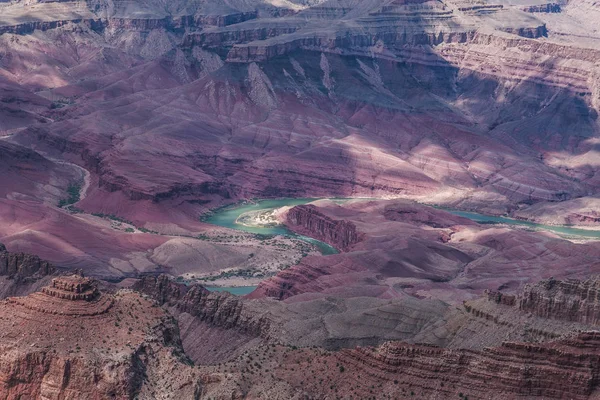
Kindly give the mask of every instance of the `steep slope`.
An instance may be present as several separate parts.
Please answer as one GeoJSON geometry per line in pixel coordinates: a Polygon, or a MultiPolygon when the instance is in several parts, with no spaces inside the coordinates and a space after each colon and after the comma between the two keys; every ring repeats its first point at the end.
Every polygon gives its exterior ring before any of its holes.
{"type": "MultiPolygon", "coordinates": [[[[367,398],[375,396],[424,399],[466,398],[471,399],[501,399],[516,397],[562,399],[597,399],[597,332],[584,332],[571,338],[542,345],[506,342],[501,346],[476,352],[442,349],[434,346],[418,345],[391,342],[376,348],[355,348],[332,353],[312,349],[260,348],[238,359],[236,364],[248,367],[238,367],[230,362],[224,367],[233,370],[240,385],[237,394],[255,398],[270,398],[282,393],[290,398],[306,393],[316,397],[350,397],[367,398]],[[263,370],[273,372],[266,375],[263,370]]],[[[207,393],[217,393],[228,388],[222,383],[207,386],[207,393]]],[[[223,375],[223,369],[217,369],[216,373],[223,375]]]]}
{"type": "MultiPolygon", "coordinates": [[[[229,295],[211,293],[198,286],[190,288],[160,277],[143,279],[134,286],[157,299],[177,317],[183,336],[183,345],[187,352],[196,356],[200,371],[213,377],[203,388],[204,396],[234,396],[260,398],[308,396],[319,398],[330,396],[366,398],[373,395],[440,399],[454,396],[497,399],[509,397],[594,399],[597,395],[597,332],[591,331],[598,323],[589,315],[596,298],[587,298],[595,289],[595,282],[561,281],[543,281],[515,295],[491,291],[481,298],[467,302],[460,308],[413,298],[404,301],[370,302],[374,307],[361,314],[348,315],[343,312],[344,302],[317,307],[318,301],[307,301],[291,304],[235,298],[229,295]],[[361,321],[368,325],[375,347],[358,347],[348,336],[363,331],[361,321]],[[310,316],[317,311],[330,335],[343,332],[347,338],[322,343],[320,327],[310,316]],[[394,333],[403,334],[405,342],[383,342],[394,333]],[[313,331],[309,337],[297,336],[303,327],[313,331]],[[187,329],[196,336],[195,342],[184,333],[187,329]],[[214,353],[205,359],[199,355],[214,353]],[[329,350],[314,347],[326,345],[329,350]],[[207,347],[220,350],[207,351],[207,347]]],[[[356,310],[361,300],[345,301],[346,307],[356,310]]]]}

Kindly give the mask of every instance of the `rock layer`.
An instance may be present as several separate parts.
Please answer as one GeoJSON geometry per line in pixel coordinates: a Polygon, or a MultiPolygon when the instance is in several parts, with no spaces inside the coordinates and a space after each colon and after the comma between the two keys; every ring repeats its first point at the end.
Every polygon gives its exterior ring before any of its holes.
{"type": "Polygon", "coordinates": [[[305,234],[323,241],[339,249],[347,250],[359,241],[358,233],[354,224],[350,222],[342,220],[333,220],[329,217],[323,214],[319,213],[316,207],[312,205],[297,206],[288,211],[285,216],[286,223],[296,231],[305,234]]]}
{"type": "Polygon", "coordinates": [[[40,259],[39,257],[33,255],[22,253],[11,253],[7,251],[4,245],[0,244],[0,275],[14,276],[16,275],[24,277],[34,276],[44,276],[53,274],[56,270],[54,266],[48,262],[40,259]]]}
{"type": "Polygon", "coordinates": [[[588,399],[596,392],[598,379],[597,373],[600,357],[596,350],[600,336],[597,332],[584,332],[571,338],[542,345],[506,342],[500,347],[486,349],[481,352],[451,351],[429,346],[408,345],[399,343],[389,343],[377,349],[344,350],[339,358],[341,364],[354,375],[364,375],[376,382],[395,380],[402,389],[416,392],[420,397],[438,398],[456,396],[460,393],[469,398],[481,398],[500,399],[509,396],[525,396],[530,397],[588,399]],[[529,372],[525,375],[521,372],[525,369],[529,372]]]}
{"type": "Polygon", "coordinates": [[[600,300],[599,295],[600,283],[597,277],[585,281],[573,280],[561,281],[551,278],[537,284],[527,286],[518,299],[518,305],[520,309],[545,318],[550,318],[568,321],[575,321],[591,325],[600,325],[600,300]]]}

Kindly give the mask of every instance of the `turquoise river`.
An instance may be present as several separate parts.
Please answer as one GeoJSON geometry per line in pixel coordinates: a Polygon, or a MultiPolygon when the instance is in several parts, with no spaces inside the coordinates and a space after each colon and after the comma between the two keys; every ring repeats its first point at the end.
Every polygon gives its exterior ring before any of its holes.
{"type": "MultiPolygon", "coordinates": [[[[270,210],[286,206],[293,206],[305,204],[317,200],[308,198],[263,200],[250,203],[225,207],[215,211],[204,221],[211,224],[252,233],[270,235],[286,235],[314,244],[323,255],[336,254],[337,250],[326,243],[312,238],[296,234],[283,225],[278,225],[266,227],[246,226],[236,222],[241,215],[249,212],[261,210],[270,210]]],[[[600,239],[600,230],[592,230],[580,229],[567,226],[553,226],[538,224],[533,222],[514,219],[506,217],[492,216],[476,213],[449,209],[438,207],[451,213],[484,224],[498,224],[518,226],[534,230],[549,231],[565,237],[584,239],[600,239]]],[[[208,290],[221,291],[227,291],[237,295],[245,295],[254,290],[256,286],[246,286],[244,287],[209,287],[208,290]]],[[[350,199],[332,199],[340,201],[345,201],[350,199]]]]}

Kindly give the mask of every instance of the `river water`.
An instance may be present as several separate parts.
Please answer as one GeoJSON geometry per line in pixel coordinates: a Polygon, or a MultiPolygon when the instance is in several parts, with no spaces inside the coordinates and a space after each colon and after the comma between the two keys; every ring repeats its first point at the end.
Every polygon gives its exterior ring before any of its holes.
{"type": "Polygon", "coordinates": [[[242,296],[246,295],[250,293],[256,289],[256,286],[250,286],[228,287],[213,287],[205,286],[206,289],[217,292],[226,291],[230,293],[238,296],[242,296]]]}
{"type": "MultiPolygon", "coordinates": [[[[304,204],[317,200],[313,198],[299,198],[295,199],[262,200],[251,204],[238,205],[225,208],[218,210],[205,221],[209,223],[233,229],[246,231],[251,233],[295,236],[303,240],[308,241],[317,245],[323,254],[334,254],[338,251],[325,243],[309,238],[297,235],[292,232],[283,225],[279,225],[271,227],[250,227],[235,223],[238,217],[242,214],[252,211],[274,209],[286,206],[292,206],[304,204]]],[[[568,237],[593,238],[600,239],[600,230],[594,230],[580,229],[567,226],[553,226],[540,224],[528,221],[520,220],[504,217],[486,215],[473,212],[469,212],[437,207],[456,215],[461,216],[482,224],[502,224],[526,227],[531,229],[549,231],[568,237]]],[[[336,200],[344,201],[349,199],[331,199],[336,200]]]]}
{"type": "Polygon", "coordinates": [[[535,230],[550,231],[562,236],[578,238],[593,238],[600,239],[600,230],[594,230],[580,229],[567,226],[554,226],[539,224],[533,222],[503,217],[485,215],[473,212],[468,212],[449,209],[439,208],[456,215],[467,218],[476,222],[486,224],[503,224],[517,226],[521,226],[535,230]]]}
{"type": "MultiPolygon", "coordinates": [[[[240,215],[253,211],[274,209],[286,206],[292,206],[306,204],[316,200],[309,198],[294,199],[263,200],[253,203],[239,205],[235,205],[217,210],[204,221],[206,222],[215,225],[257,234],[289,236],[312,244],[324,255],[337,254],[338,250],[324,242],[308,237],[296,234],[283,225],[278,225],[266,227],[248,226],[237,223],[236,222],[240,215]]],[[[226,291],[239,296],[247,295],[253,291],[257,286],[244,286],[240,287],[205,287],[211,291],[226,291]]]]}
{"type": "MultiPolygon", "coordinates": [[[[236,223],[239,216],[248,212],[262,210],[269,210],[287,206],[295,206],[309,203],[318,199],[304,198],[292,199],[261,200],[254,203],[231,206],[217,210],[204,221],[216,225],[257,234],[276,235],[285,235],[314,244],[323,255],[336,254],[337,250],[328,244],[318,240],[296,234],[283,225],[278,225],[266,227],[248,226],[236,223]]],[[[525,227],[533,230],[550,231],[566,237],[583,238],[593,238],[600,239],[600,230],[593,230],[579,229],[566,226],[551,226],[539,224],[532,222],[503,217],[485,215],[473,212],[468,212],[437,207],[456,215],[484,224],[502,224],[525,227]]],[[[227,291],[237,295],[246,295],[254,290],[256,286],[246,286],[244,287],[208,287],[209,290],[218,291],[227,291]]],[[[336,199],[342,201],[349,199],[336,199]]]]}
{"type": "Polygon", "coordinates": [[[236,222],[240,215],[253,211],[274,209],[286,206],[295,206],[309,203],[318,199],[303,198],[298,199],[261,200],[250,204],[236,205],[220,209],[216,211],[205,220],[205,222],[215,225],[257,234],[289,236],[315,245],[323,255],[337,254],[338,250],[324,242],[308,237],[296,234],[283,225],[278,225],[266,227],[250,226],[243,225],[236,222]]]}

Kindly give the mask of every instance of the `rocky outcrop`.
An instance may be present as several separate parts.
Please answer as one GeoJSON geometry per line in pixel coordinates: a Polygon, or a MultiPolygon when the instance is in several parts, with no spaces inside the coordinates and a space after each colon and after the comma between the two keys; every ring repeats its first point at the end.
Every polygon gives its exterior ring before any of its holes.
{"type": "Polygon", "coordinates": [[[352,350],[342,350],[338,358],[341,365],[354,376],[362,376],[372,383],[389,382],[393,380],[397,388],[394,392],[411,390],[423,398],[438,398],[467,397],[471,399],[502,399],[518,397],[587,399],[598,387],[600,376],[600,332],[585,332],[568,339],[539,345],[526,343],[506,342],[501,347],[488,348],[482,351],[448,350],[432,346],[420,345],[411,345],[395,342],[388,343],[378,348],[359,348],[352,350]]]}
{"type": "Polygon", "coordinates": [[[214,326],[230,329],[234,329],[244,333],[259,336],[267,336],[270,328],[270,320],[266,309],[262,313],[258,313],[254,310],[250,311],[239,297],[230,294],[226,292],[219,293],[211,292],[198,285],[190,289],[186,295],[180,302],[177,307],[179,311],[185,312],[204,321],[208,322],[214,326]]]}
{"type": "Polygon", "coordinates": [[[328,262],[323,262],[323,257],[307,257],[299,264],[291,268],[280,272],[275,276],[261,282],[255,291],[248,296],[256,299],[263,298],[274,298],[278,300],[284,300],[299,294],[306,292],[311,292],[316,293],[324,289],[319,281],[336,273],[345,273],[349,275],[357,268],[350,260],[337,256],[327,256],[328,262]]]}
{"type": "Polygon", "coordinates": [[[186,35],[183,40],[182,47],[187,48],[191,48],[194,46],[198,46],[220,50],[225,47],[230,47],[235,44],[246,43],[259,40],[265,40],[270,38],[295,32],[305,23],[299,21],[297,24],[291,23],[274,23],[267,26],[263,24],[257,24],[257,26],[247,27],[247,26],[228,29],[204,30],[200,32],[192,33],[186,35]]]}
{"type": "Polygon", "coordinates": [[[258,17],[258,13],[255,9],[254,11],[241,12],[221,15],[196,15],[195,18],[197,24],[201,26],[205,25],[212,26],[223,27],[244,22],[250,20],[256,19],[258,17]]]}
{"type": "Polygon", "coordinates": [[[511,307],[516,305],[516,296],[503,293],[499,291],[495,291],[489,290],[491,291],[486,291],[486,293],[488,300],[498,304],[506,305],[511,307]]]}
{"type": "Polygon", "coordinates": [[[114,300],[112,296],[104,295],[100,293],[95,282],[78,274],[54,278],[50,286],[43,287],[41,291],[29,295],[25,297],[12,297],[7,299],[8,303],[18,304],[28,309],[47,314],[61,315],[65,315],[77,317],[90,316],[97,316],[106,313],[112,307],[114,300]]]}
{"type": "MultiPolygon", "coordinates": [[[[591,327],[600,325],[600,279],[595,277],[584,281],[574,279],[560,280],[550,278],[535,284],[527,284],[518,294],[509,294],[498,291],[490,290],[486,291],[487,300],[500,305],[511,307],[518,311],[546,319],[556,320],[580,324],[591,327]]],[[[467,310],[471,312],[471,305],[464,303],[467,310]]]]}
{"type": "Polygon", "coordinates": [[[267,310],[250,309],[239,297],[232,295],[227,292],[212,292],[199,285],[195,285],[190,287],[172,282],[165,274],[155,277],[149,276],[142,279],[131,288],[135,290],[150,296],[162,304],[167,304],[174,307],[177,312],[187,313],[203,322],[207,322],[214,326],[227,329],[233,329],[246,334],[257,336],[267,336],[270,328],[270,321],[267,310]]]}
{"type": "Polygon", "coordinates": [[[189,366],[185,364],[177,327],[173,320],[151,302],[130,291],[108,294],[97,292],[93,282],[78,275],[56,278],[54,282],[47,290],[23,297],[6,299],[0,306],[0,397],[10,399],[17,398],[70,399],[99,399],[160,398],[177,393],[182,398],[198,399],[201,388],[200,380],[194,377],[189,366]],[[147,388],[162,381],[167,377],[169,385],[147,388]],[[94,291],[93,298],[76,296],[94,291]],[[178,371],[177,375],[164,375],[173,368],[178,371]]]}
{"type": "Polygon", "coordinates": [[[561,4],[557,3],[545,3],[547,4],[542,4],[523,6],[521,9],[522,11],[532,13],[560,13],[562,10],[561,4]]]}
{"type": "Polygon", "coordinates": [[[182,284],[175,283],[166,275],[163,274],[158,276],[147,276],[137,281],[132,287],[132,289],[149,296],[162,305],[166,303],[172,305],[183,298],[189,289],[189,287],[182,284]]]}
{"type": "Polygon", "coordinates": [[[100,20],[94,19],[73,19],[71,20],[41,21],[35,21],[20,23],[20,24],[0,26],[0,35],[7,34],[7,33],[21,35],[29,34],[37,30],[44,31],[50,30],[66,26],[70,24],[76,24],[83,23],[89,26],[96,28],[101,26],[100,20]]]}
{"type": "Polygon", "coordinates": [[[0,275],[9,276],[31,277],[32,276],[45,276],[54,274],[56,271],[55,267],[47,261],[41,260],[38,256],[22,253],[9,253],[4,245],[0,244],[0,275]]]}
{"type": "Polygon", "coordinates": [[[286,225],[296,232],[321,240],[339,249],[347,250],[353,245],[360,241],[361,234],[357,230],[355,225],[351,222],[343,220],[335,220],[318,211],[317,207],[311,204],[296,206],[289,210],[285,215],[285,219],[286,225]]]}
{"type": "Polygon", "coordinates": [[[573,280],[561,281],[551,278],[534,285],[528,285],[518,299],[518,307],[522,310],[542,317],[561,320],[578,322],[591,325],[600,325],[600,280],[596,277],[585,281],[573,280]]]}

